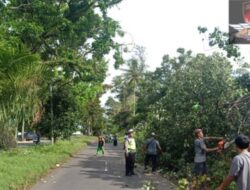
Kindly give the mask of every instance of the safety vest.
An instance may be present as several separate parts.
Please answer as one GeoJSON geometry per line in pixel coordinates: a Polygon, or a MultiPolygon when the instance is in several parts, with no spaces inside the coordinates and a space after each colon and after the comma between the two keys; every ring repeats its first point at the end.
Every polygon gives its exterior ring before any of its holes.
{"type": "Polygon", "coordinates": [[[135,139],[133,138],[128,138],[127,141],[127,147],[129,152],[135,152],[136,150],[136,146],[135,139]]]}

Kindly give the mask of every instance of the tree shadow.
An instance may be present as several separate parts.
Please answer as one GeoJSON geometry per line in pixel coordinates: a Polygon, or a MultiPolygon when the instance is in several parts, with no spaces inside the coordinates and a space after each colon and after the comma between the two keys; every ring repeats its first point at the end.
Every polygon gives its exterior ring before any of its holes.
{"type": "Polygon", "coordinates": [[[81,169],[77,169],[77,173],[79,170],[79,175],[82,175],[84,179],[89,179],[91,183],[97,183],[105,185],[109,184],[112,188],[110,189],[131,189],[129,190],[138,189],[142,189],[143,185],[146,181],[150,181],[154,183],[158,190],[165,190],[176,189],[176,187],[158,174],[155,175],[145,174],[142,167],[138,164],[138,166],[135,170],[137,175],[133,176],[125,176],[125,164],[124,151],[122,145],[114,147],[114,146],[108,143],[105,147],[105,156],[96,156],[96,144],[92,144],[86,149],[82,152],[74,156],[73,157],[72,161],[61,167],[69,169],[76,167],[81,169]]]}
{"type": "Polygon", "coordinates": [[[85,151],[81,153],[74,156],[75,160],[74,162],[70,163],[62,167],[64,168],[81,167],[80,174],[88,178],[93,179],[98,179],[106,183],[112,184],[113,186],[117,186],[116,190],[117,189],[141,189],[143,185],[144,181],[141,175],[129,176],[125,176],[125,169],[124,152],[121,146],[112,147],[114,146],[108,143],[105,147],[105,156],[95,156],[96,150],[96,143],[88,146],[88,152],[85,151]]]}

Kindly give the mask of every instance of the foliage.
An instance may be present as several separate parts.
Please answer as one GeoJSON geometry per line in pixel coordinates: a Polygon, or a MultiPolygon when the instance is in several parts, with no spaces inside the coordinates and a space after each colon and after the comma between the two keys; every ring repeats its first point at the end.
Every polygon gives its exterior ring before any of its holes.
{"type": "MultiPolygon", "coordinates": [[[[0,116],[1,130],[5,132],[6,137],[13,137],[13,139],[7,141],[11,144],[9,146],[13,146],[12,140],[13,142],[15,135],[14,133],[18,127],[19,123],[23,120],[26,120],[31,126],[35,113],[39,110],[40,104],[40,93],[42,86],[42,82],[43,80],[42,75],[44,70],[42,65],[39,64],[39,56],[35,54],[31,54],[28,49],[17,41],[9,42],[3,39],[0,43],[0,103],[1,107],[0,112],[0,116]]],[[[5,148],[9,145],[8,144],[4,144],[5,148]]]]}
{"type": "MultiPolygon", "coordinates": [[[[206,135],[213,136],[221,136],[230,139],[236,136],[239,132],[248,134],[249,130],[247,123],[250,120],[246,112],[248,104],[248,99],[243,99],[248,96],[248,91],[238,83],[238,76],[234,74],[230,60],[221,53],[217,53],[207,56],[203,54],[193,55],[191,51],[187,51],[183,48],[179,48],[177,57],[163,56],[162,65],[153,72],[144,72],[143,79],[137,86],[136,114],[133,118],[133,109],[127,109],[127,116],[122,119],[123,124],[118,125],[126,127],[135,125],[137,130],[136,134],[138,145],[139,160],[143,160],[143,144],[151,132],[155,132],[164,152],[160,159],[161,167],[166,168],[174,173],[177,178],[188,177],[188,181],[192,180],[193,167],[192,163],[194,154],[193,149],[194,137],[193,132],[195,128],[202,128],[206,135]]],[[[117,93],[117,99],[111,99],[107,102],[109,115],[113,122],[117,117],[121,122],[121,108],[123,104],[124,97],[129,98],[125,93],[130,94],[130,86],[123,86],[123,75],[116,77],[113,90],[117,93]]],[[[218,153],[212,153],[208,155],[209,165],[209,169],[212,181],[209,185],[214,188],[214,186],[219,184],[228,169],[229,163],[222,159],[218,153]]],[[[208,143],[208,147],[214,147],[216,142],[208,143]]],[[[232,154],[227,158],[232,158],[232,154]]]]}
{"type": "Polygon", "coordinates": [[[156,190],[156,188],[152,181],[147,181],[143,184],[143,188],[141,189],[146,190],[156,190]]]}
{"type": "Polygon", "coordinates": [[[15,138],[14,139],[14,134],[13,130],[9,131],[8,129],[2,129],[0,135],[0,149],[6,149],[12,147],[10,148],[14,148],[16,145],[16,141],[14,140],[15,138]]]}
{"type": "MultiPolygon", "coordinates": [[[[230,38],[228,33],[220,31],[218,28],[215,28],[213,32],[208,33],[208,38],[209,44],[211,47],[216,46],[224,52],[226,52],[226,56],[229,58],[233,58],[234,62],[234,66],[238,67],[234,73],[236,80],[236,81],[239,86],[239,88],[243,88],[247,93],[247,91],[249,92],[249,85],[250,81],[249,79],[250,73],[249,69],[250,67],[249,63],[245,62],[244,59],[241,54],[240,51],[239,47],[233,43],[231,42],[233,42],[230,38]]],[[[230,109],[242,116],[242,121],[243,121],[241,125],[245,125],[245,126],[249,124],[249,108],[250,92],[244,96],[239,98],[238,100],[231,104],[233,105],[230,109]]],[[[202,34],[206,35],[208,31],[206,27],[198,27],[199,32],[202,34]]],[[[249,129],[248,132],[246,133],[249,133],[249,129]]]]}
{"type": "Polygon", "coordinates": [[[188,183],[187,179],[183,178],[184,179],[180,179],[178,182],[178,190],[186,190],[188,186],[189,183],[188,183]]]}
{"type": "Polygon", "coordinates": [[[171,59],[166,56],[162,63],[162,67],[157,69],[154,73],[148,73],[149,79],[146,78],[144,87],[141,92],[141,96],[138,101],[140,107],[138,113],[140,121],[148,132],[155,131],[159,134],[158,138],[165,151],[168,153],[168,160],[164,160],[175,168],[183,169],[184,163],[193,161],[193,138],[189,138],[195,128],[203,128],[206,134],[219,136],[227,134],[230,128],[231,135],[237,132],[236,126],[230,125],[228,121],[223,118],[227,118],[227,109],[225,106],[228,101],[233,100],[241,91],[237,89],[233,78],[231,75],[232,70],[229,62],[224,58],[217,54],[211,56],[197,55],[195,57],[191,56],[190,52],[183,52],[176,58],[171,59]],[[198,104],[200,108],[193,110],[193,106],[198,104]]]}
{"type": "MultiPolygon", "coordinates": [[[[230,40],[229,35],[227,32],[223,32],[218,28],[214,28],[213,32],[212,32],[208,34],[208,38],[209,46],[214,47],[212,46],[216,46],[226,52],[226,56],[229,58],[233,57],[236,60],[241,58],[239,47],[232,43],[231,38],[230,40]]],[[[208,31],[206,27],[200,27],[199,25],[198,30],[200,34],[206,34],[208,31]]]]}
{"type": "Polygon", "coordinates": [[[106,113],[109,117],[114,126],[118,126],[122,129],[126,129],[130,128],[135,127],[136,121],[135,122],[136,114],[137,102],[140,92],[139,87],[143,80],[144,80],[144,76],[146,71],[145,58],[145,48],[138,46],[136,46],[133,52],[132,58],[125,61],[124,67],[120,69],[122,71],[122,75],[114,78],[113,83],[111,91],[117,95],[114,100],[111,96],[106,103],[106,108],[107,112],[106,113]]]}
{"type": "Polygon", "coordinates": [[[0,76],[1,102],[7,102],[0,108],[0,117],[5,118],[3,122],[18,128],[21,123],[31,130],[38,130],[33,127],[37,128],[45,135],[59,137],[68,138],[77,126],[81,125],[88,129],[88,134],[101,130],[102,127],[97,122],[103,123],[102,108],[101,110],[99,99],[104,90],[102,83],[105,78],[108,66],[105,57],[110,51],[114,52],[116,61],[115,66],[118,67],[122,62],[121,53],[122,49],[120,45],[113,40],[116,35],[122,35],[119,23],[110,18],[107,13],[109,8],[121,2],[121,0],[78,1],[72,0],[67,1],[51,0],[39,1],[41,0],[27,1],[14,0],[6,1],[0,0],[0,42],[1,40],[0,49],[0,76]],[[97,116],[97,120],[92,119],[97,116]],[[78,91],[76,96],[73,95],[78,91]]]}
{"type": "MultiPolygon", "coordinates": [[[[180,179],[178,182],[178,186],[177,190],[197,190],[201,189],[208,190],[215,189],[221,181],[218,182],[216,181],[211,182],[213,181],[208,176],[204,175],[204,176],[195,177],[190,180],[190,181],[185,178],[180,179]]],[[[234,190],[235,188],[235,183],[232,183],[231,185],[226,188],[229,190],[234,190]]]]}

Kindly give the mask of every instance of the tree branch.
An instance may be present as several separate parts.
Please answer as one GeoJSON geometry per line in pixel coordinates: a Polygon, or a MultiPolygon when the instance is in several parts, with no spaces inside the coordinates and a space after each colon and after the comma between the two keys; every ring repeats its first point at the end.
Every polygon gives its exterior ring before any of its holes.
{"type": "Polygon", "coordinates": [[[10,9],[15,10],[17,10],[27,6],[29,6],[33,3],[28,3],[26,4],[20,4],[19,6],[15,7],[10,7],[10,9]]]}

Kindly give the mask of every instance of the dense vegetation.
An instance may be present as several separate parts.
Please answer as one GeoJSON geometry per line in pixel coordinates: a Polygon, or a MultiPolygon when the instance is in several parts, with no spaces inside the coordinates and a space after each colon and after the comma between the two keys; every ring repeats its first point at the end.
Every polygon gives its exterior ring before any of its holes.
{"type": "Polygon", "coordinates": [[[99,0],[95,1],[89,0],[85,1],[67,0],[37,0],[31,1],[21,0],[9,0],[11,1],[0,0],[0,120],[1,126],[0,144],[0,148],[6,148],[15,146],[15,138],[18,131],[23,131],[34,130],[38,131],[43,135],[55,140],[60,137],[69,138],[73,131],[80,130],[89,134],[98,133],[103,128],[105,121],[99,99],[105,91],[107,87],[102,84],[106,76],[107,64],[105,57],[112,50],[115,61],[115,67],[122,63],[120,46],[113,39],[117,34],[122,35],[119,24],[107,15],[108,9],[122,0],[99,0]]]}
{"type": "MultiPolygon", "coordinates": [[[[195,54],[182,48],[177,49],[178,56],[174,57],[168,55],[164,55],[162,61],[161,66],[152,72],[145,70],[144,51],[138,51],[131,59],[127,60],[123,70],[123,74],[115,78],[113,82],[113,91],[116,95],[116,98],[110,97],[106,104],[107,112],[106,112],[114,126],[125,129],[132,128],[136,129],[139,143],[143,143],[150,132],[155,131],[165,153],[161,157],[161,163],[163,168],[169,170],[177,177],[185,177],[192,178],[194,153],[194,129],[198,128],[202,128],[205,134],[211,136],[219,136],[229,140],[234,138],[239,133],[244,133],[250,136],[250,119],[249,66],[240,56],[239,49],[235,46],[227,43],[226,34],[216,29],[210,34],[210,46],[218,45],[222,50],[214,53],[211,55],[195,54]],[[237,69],[233,69],[233,65],[237,66],[237,69]]],[[[231,156],[234,154],[231,150],[220,153],[211,153],[209,157],[210,172],[213,183],[218,185],[227,171],[230,161],[231,156]]],[[[199,28],[200,32],[207,32],[203,28],[199,28]]],[[[217,142],[207,145],[210,146],[215,146],[217,142]]]]}

